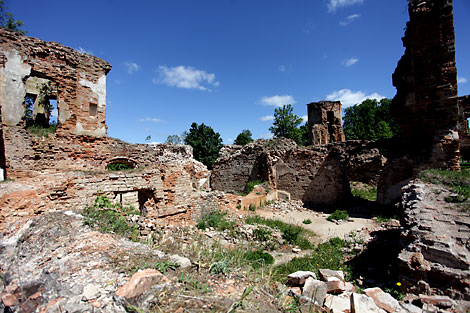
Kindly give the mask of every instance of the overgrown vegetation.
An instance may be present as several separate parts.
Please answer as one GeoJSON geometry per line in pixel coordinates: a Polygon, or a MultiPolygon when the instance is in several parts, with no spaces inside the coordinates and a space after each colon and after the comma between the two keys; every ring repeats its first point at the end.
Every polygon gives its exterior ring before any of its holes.
{"type": "Polygon", "coordinates": [[[455,171],[432,169],[421,172],[419,176],[422,181],[429,182],[436,184],[442,184],[453,192],[457,194],[456,196],[452,196],[446,197],[446,201],[450,203],[457,203],[457,206],[464,210],[470,210],[470,168],[463,167],[461,171],[455,171]]]}
{"type": "Polygon", "coordinates": [[[351,190],[352,196],[356,198],[374,202],[377,200],[377,187],[372,185],[363,184],[358,182],[352,182],[351,185],[351,190]]]}
{"type": "Polygon", "coordinates": [[[294,258],[288,263],[277,266],[274,271],[274,279],[281,281],[285,281],[288,274],[301,270],[304,271],[312,271],[318,273],[318,269],[323,269],[342,270],[345,274],[345,279],[350,280],[352,276],[351,268],[346,263],[344,250],[348,245],[349,243],[339,238],[332,238],[327,242],[319,244],[308,256],[294,258]]]}
{"type": "Polygon", "coordinates": [[[327,220],[330,221],[337,220],[335,221],[346,220],[349,218],[349,214],[344,210],[337,210],[328,216],[327,220]]]}
{"type": "Polygon", "coordinates": [[[263,181],[259,180],[254,180],[256,181],[249,181],[246,186],[245,189],[245,193],[246,195],[252,192],[255,186],[258,185],[263,184],[263,181]]]}
{"type": "Polygon", "coordinates": [[[107,197],[99,195],[95,201],[93,206],[86,207],[83,211],[84,220],[84,224],[98,229],[101,232],[110,233],[114,233],[124,237],[126,237],[134,241],[138,241],[138,228],[134,225],[129,225],[125,217],[125,213],[118,211],[119,205],[113,205],[107,197]]]}
{"type": "Polygon", "coordinates": [[[107,165],[107,170],[112,171],[116,171],[129,170],[133,169],[132,165],[125,163],[112,163],[107,165]]]}
{"type": "Polygon", "coordinates": [[[265,252],[262,250],[256,250],[252,251],[248,251],[244,254],[244,258],[248,261],[253,268],[257,269],[263,266],[263,267],[267,265],[272,264],[274,263],[274,259],[270,254],[265,252]]]}
{"type": "Polygon", "coordinates": [[[25,34],[28,33],[20,28],[25,25],[24,24],[21,20],[15,20],[13,14],[9,12],[7,12],[8,8],[4,5],[4,0],[0,0],[0,27],[15,31],[21,34],[25,34]]]}
{"type": "Polygon", "coordinates": [[[57,124],[56,123],[52,123],[47,127],[41,126],[43,125],[33,124],[27,127],[28,132],[31,134],[41,137],[47,137],[51,134],[55,133],[57,128],[57,124]]]}
{"type": "Polygon", "coordinates": [[[241,133],[237,135],[236,139],[234,140],[234,144],[237,145],[245,145],[253,141],[252,134],[250,130],[244,129],[241,133]]]}
{"type": "Polygon", "coordinates": [[[288,224],[278,220],[266,219],[256,215],[252,215],[245,218],[245,223],[253,225],[263,225],[280,230],[282,234],[282,238],[289,243],[297,246],[302,249],[312,249],[313,246],[306,236],[309,232],[299,226],[288,224]]]}
{"type": "Polygon", "coordinates": [[[219,210],[212,210],[203,214],[201,218],[197,222],[197,228],[203,230],[207,228],[211,227],[217,230],[223,231],[229,229],[227,230],[231,230],[235,227],[235,222],[226,220],[227,213],[219,210]]]}

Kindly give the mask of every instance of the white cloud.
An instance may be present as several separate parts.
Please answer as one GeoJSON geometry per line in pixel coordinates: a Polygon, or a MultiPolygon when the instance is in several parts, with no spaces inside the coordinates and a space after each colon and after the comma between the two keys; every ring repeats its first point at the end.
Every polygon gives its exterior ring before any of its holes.
{"type": "Polygon", "coordinates": [[[152,80],[154,84],[161,83],[165,84],[169,86],[188,89],[197,89],[205,91],[206,90],[210,91],[209,86],[218,86],[221,84],[217,81],[215,81],[215,74],[209,73],[205,71],[196,69],[192,67],[180,66],[171,67],[163,66],[159,66],[158,71],[160,75],[161,80],[155,79],[152,80]]]}
{"type": "Polygon", "coordinates": [[[301,118],[302,118],[302,122],[304,123],[308,122],[308,116],[307,115],[303,115],[301,118]]]}
{"type": "Polygon", "coordinates": [[[128,73],[128,74],[132,74],[140,70],[140,66],[137,64],[133,62],[125,62],[124,65],[126,66],[128,73]]]}
{"type": "Polygon", "coordinates": [[[285,72],[286,70],[286,66],[284,65],[280,65],[279,68],[280,73],[281,72],[285,72]]]}
{"type": "Polygon", "coordinates": [[[271,106],[282,107],[283,105],[292,104],[292,105],[296,103],[292,95],[276,95],[274,96],[268,97],[266,96],[262,97],[261,102],[264,105],[271,106]]]}
{"type": "Polygon", "coordinates": [[[463,84],[467,83],[467,79],[464,77],[458,77],[457,79],[457,83],[462,84],[463,84]]]}
{"type": "Polygon", "coordinates": [[[354,92],[349,89],[343,89],[341,90],[332,92],[332,93],[326,96],[326,99],[332,101],[341,101],[343,108],[358,104],[362,102],[367,99],[374,99],[379,100],[385,98],[378,93],[374,93],[367,95],[361,91],[354,92]]]}
{"type": "Polygon", "coordinates": [[[157,123],[161,122],[161,119],[157,118],[145,117],[146,118],[141,118],[137,120],[140,122],[148,122],[157,123]]]}
{"type": "Polygon", "coordinates": [[[263,116],[259,119],[262,121],[272,121],[274,120],[274,116],[270,115],[266,115],[268,116],[263,116]]]}
{"type": "Polygon", "coordinates": [[[352,22],[360,17],[360,14],[354,14],[349,16],[345,19],[340,21],[339,24],[339,25],[344,27],[348,25],[352,22]]]}
{"type": "Polygon", "coordinates": [[[351,58],[343,60],[342,64],[347,67],[349,67],[355,64],[360,60],[356,58],[351,58]]]}
{"type": "Polygon", "coordinates": [[[234,141],[234,139],[230,138],[229,137],[226,141],[229,143],[233,143],[234,141]]]}
{"type": "Polygon", "coordinates": [[[328,0],[328,5],[327,3],[329,13],[335,13],[337,8],[340,8],[350,6],[356,4],[362,4],[364,0],[328,0]]]}
{"type": "Polygon", "coordinates": [[[259,138],[264,139],[269,139],[273,138],[273,134],[271,133],[264,133],[265,134],[261,134],[259,137],[259,138]]]}
{"type": "Polygon", "coordinates": [[[80,53],[85,54],[93,55],[93,51],[89,50],[86,50],[82,47],[78,47],[77,51],[80,53]]]}

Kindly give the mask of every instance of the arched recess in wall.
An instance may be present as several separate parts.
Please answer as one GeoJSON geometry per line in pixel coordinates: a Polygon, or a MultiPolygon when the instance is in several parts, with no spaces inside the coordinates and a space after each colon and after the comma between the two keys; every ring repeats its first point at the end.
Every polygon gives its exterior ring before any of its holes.
{"type": "Polygon", "coordinates": [[[108,161],[106,167],[107,170],[114,171],[127,170],[136,168],[137,162],[129,158],[125,157],[115,157],[108,161]]]}

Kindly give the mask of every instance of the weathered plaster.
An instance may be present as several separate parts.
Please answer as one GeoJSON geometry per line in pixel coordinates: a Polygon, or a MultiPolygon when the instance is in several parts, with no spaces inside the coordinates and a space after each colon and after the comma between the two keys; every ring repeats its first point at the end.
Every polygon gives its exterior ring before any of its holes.
{"type": "Polygon", "coordinates": [[[24,108],[23,104],[26,92],[26,88],[23,82],[24,77],[28,76],[31,71],[31,67],[23,63],[22,59],[18,52],[14,50],[8,50],[6,51],[2,49],[0,51],[5,56],[7,60],[3,68],[0,67],[0,76],[1,80],[0,84],[0,88],[2,116],[2,123],[7,126],[14,126],[20,123],[24,115],[24,108]]]}
{"type": "MultiPolygon", "coordinates": [[[[102,75],[98,80],[96,84],[92,82],[82,78],[79,82],[81,86],[87,87],[91,89],[93,93],[97,97],[98,101],[97,105],[99,110],[105,108],[106,102],[106,75],[102,75]]],[[[93,102],[94,98],[89,98],[90,102],[93,102]]],[[[82,76],[84,76],[83,73],[82,76]]]]}
{"type": "Polygon", "coordinates": [[[80,122],[77,122],[76,125],[76,134],[79,135],[85,135],[97,137],[105,137],[106,135],[106,127],[104,126],[100,128],[89,130],[90,129],[85,129],[80,122]]]}

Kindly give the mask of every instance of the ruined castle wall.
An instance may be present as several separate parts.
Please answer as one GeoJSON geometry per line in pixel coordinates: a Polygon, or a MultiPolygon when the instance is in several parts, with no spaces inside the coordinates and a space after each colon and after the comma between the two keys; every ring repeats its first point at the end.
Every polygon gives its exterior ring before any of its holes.
{"type": "Polygon", "coordinates": [[[58,134],[67,134],[87,135],[101,137],[106,135],[105,111],[106,107],[106,75],[112,67],[107,62],[87,54],[82,54],[75,50],[54,42],[46,42],[1,28],[0,33],[0,100],[3,126],[12,127],[24,127],[25,107],[25,98],[28,93],[37,96],[44,83],[48,84],[48,97],[57,99],[58,115],[58,134]]]}
{"type": "Polygon", "coordinates": [[[455,45],[452,0],[416,0],[409,2],[408,9],[410,17],[403,39],[405,53],[399,61],[393,76],[393,84],[397,89],[397,93],[391,104],[391,113],[400,126],[403,134],[402,155],[388,161],[379,182],[378,191],[378,202],[385,205],[393,204],[398,201],[401,195],[401,188],[417,175],[422,170],[430,168],[441,168],[455,170],[460,170],[460,157],[458,125],[459,121],[459,112],[457,92],[457,76],[455,56],[455,45]]]}
{"type": "Polygon", "coordinates": [[[403,131],[406,148],[410,153],[424,158],[429,167],[459,169],[459,139],[457,131],[457,124],[459,120],[457,97],[457,77],[455,57],[455,45],[452,0],[418,0],[409,2],[409,13],[410,17],[403,41],[406,50],[393,75],[393,84],[397,89],[397,93],[392,102],[391,112],[403,131]]]}
{"type": "Polygon", "coordinates": [[[282,138],[270,140],[258,140],[245,146],[232,149],[228,148],[224,149],[214,164],[211,175],[211,187],[216,190],[239,193],[244,191],[246,184],[250,181],[258,180],[267,181],[272,189],[288,191],[291,195],[292,199],[304,201],[307,205],[314,206],[332,205],[342,203],[350,197],[349,181],[360,181],[366,183],[375,183],[386,160],[372,143],[355,141],[303,148],[299,147],[291,140],[282,138]]]}
{"type": "Polygon", "coordinates": [[[321,145],[336,142],[341,142],[345,141],[345,137],[342,126],[342,117],[341,102],[337,101],[322,101],[318,102],[314,102],[307,104],[309,134],[310,145],[321,145]]]}

